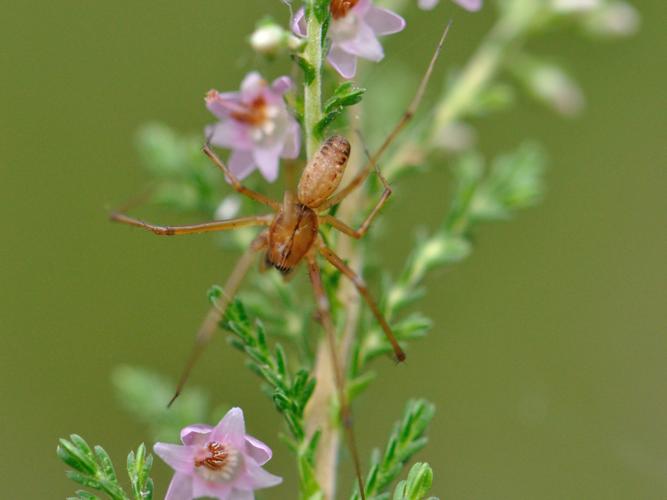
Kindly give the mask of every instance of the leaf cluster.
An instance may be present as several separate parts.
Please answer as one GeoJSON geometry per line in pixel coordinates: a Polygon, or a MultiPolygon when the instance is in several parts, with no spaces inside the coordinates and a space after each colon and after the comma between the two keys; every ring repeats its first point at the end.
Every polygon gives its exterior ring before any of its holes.
{"type": "MultiPolygon", "coordinates": [[[[132,494],[128,495],[120,484],[112,461],[107,452],[99,444],[92,449],[83,438],[73,433],[69,440],[61,438],[57,451],[58,457],[73,469],[66,471],[67,477],[77,483],[91,489],[105,493],[111,500],[151,500],[153,496],[153,482],[149,475],[152,465],[152,455],[148,454],[143,443],[136,450],[129,453],[127,460],[127,471],[130,481],[132,494]]],[[[84,490],[78,490],[72,499],[92,500],[100,498],[84,490]]]]}
{"type": "Polygon", "coordinates": [[[302,369],[293,374],[288,370],[288,361],[284,348],[278,342],[272,351],[267,342],[266,332],[261,321],[251,322],[241,302],[237,299],[227,309],[222,327],[234,334],[230,339],[230,344],[248,356],[247,366],[265,382],[268,395],[271,397],[277,410],[282,414],[294,439],[299,443],[305,439],[305,431],[303,417],[305,407],[315,388],[315,381],[306,370],[302,369]]]}
{"type": "Polygon", "coordinates": [[[337,120],[343,113],[347,107],[360,103],[366,91],[365,88],[356,87],[353,83],[348,81],[340,84],[334,91],[332,96],[325,102],[323,110],[324,114],[323,118],[316,124],[314,132],[316,137],[320,139],[324,138],[325,133],[329,126],[337,120]]]}
{"type": "MultiPolygon", "coordinates": [[[[424,400],[413,400],[408,402],[402,420],[396,423],[383,453],[375,449],[371,461],[371,466],[365,484],[365,498],[384,499],[389,498],[388,488],[399,475],[408,461],[427,444],[427,439],[424,434],[435,413],[435,409],[432,404],[424,400]]],[[[425,481],[424,471],[412,473],[413,477],[408,479],[404,491],[421,491],[424,489],[419,485],[430,487],[430,480],[425,481]],[[411,488],[406,488],[409,483],[411,488]]],[[[351,496],[351,500],[357,500],[360,498],[357,488],[351,496]]],[[[402,498],[419,498],[413,496],[401,497],[402,498]]]]}

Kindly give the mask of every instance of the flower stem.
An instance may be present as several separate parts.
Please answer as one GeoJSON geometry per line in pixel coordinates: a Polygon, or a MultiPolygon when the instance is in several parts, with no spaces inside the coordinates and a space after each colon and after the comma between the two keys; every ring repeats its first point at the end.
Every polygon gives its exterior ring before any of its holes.
{"type": "Polygon", "coordinates": [[[307,22],[307,43],[304,53],[304,58],[306,62],[313,71],[312,78],[307,78],[304,91],[304,122],[307,158],[310,159],[315,153],[319,145],[319,141],[314,134],[315,127],[322,117],[321,95],[322,89],[322,62],[323,56],[322,39],[323,23],[315,16],[313,1],[310,7],[307,22]]]}

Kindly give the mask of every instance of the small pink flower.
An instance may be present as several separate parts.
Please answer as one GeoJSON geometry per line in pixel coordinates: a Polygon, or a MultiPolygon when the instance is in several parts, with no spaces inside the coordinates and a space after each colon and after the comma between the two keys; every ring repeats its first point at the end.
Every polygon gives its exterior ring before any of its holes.
{"type": "MultiPolygon", "coordinates": [[[[357,57],[377,62],[384,58],[384,50],[376,37],[401,32],[405,26],[405,22],[402,17],[388,10],[374,6],[371,0],[331,0],[330,9],[332,18],[328,33],[331,39],[331,47],[327,58],[329,62],[343,78],[352,78],[356,72],[357,57]]],[[[292,22],[293,31],[300,36],[306,36],[306,22],[303,7],[296,14],[292,22]]]]}
{"type": "MultiPolygon", "coordinates": [[[[469,11],[477,11],[481,9],[484,0],[452,0],[456,3],[465,9],[469,11]]],[[[430,10],[434,8],[439,2],[439,0],[418,0],[418,4],[420,8],[426,10],[430,10]]]]}
{"type": "Polygon", "coordinates": [[[220,93],[212,89],[206,97],[207,108],[220,119],[219,123],[206,127],[206,135],[214,145],[232,149],[228,167],[240,180],[246,177],[257,167],[262,174],[271,183],[278,177],[279,158],[297,158],[300,148],[300,132],[299,125],[287,109],[283,96],[292,86],[291,79],[285,76],[276,79],[270,85],[256,72],[251,72],[244,78],[239,92],[220,93]]]}
{"type": "Polygon", "coordinates": [[[154,444],[154,452],[173,469],[175,473],[169,487],[165,500],[189,500],[201,497],[212,497],[221,500],[254,500],[254,490],[273,486],[282,482],[282,478],[266,472],[262,467],[272,456],[271,450],[267,445],[253,437],[245,434],[244,414],[240,408],[232,408],[214,428],[201,424],[191,425],[181,430],[182,445],[159,443],[154,444]]]}

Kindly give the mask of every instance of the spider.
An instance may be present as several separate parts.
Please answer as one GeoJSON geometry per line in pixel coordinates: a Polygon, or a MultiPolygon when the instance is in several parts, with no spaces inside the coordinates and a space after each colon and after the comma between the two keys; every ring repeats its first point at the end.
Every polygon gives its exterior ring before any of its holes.
{"type": "Polygon", "coordinates": [[[252,242],[231,273],[224,287],[225,293],[218,304],[209,311],[197,333],[195,347],[182,374],[173,397],[168,406],[178,397],[186,382],[190,372],[202,351],[213,335],[224,313],[253,263],[256,253],[265,252],[265,262],[287,277],[305,260],[313,290],[319,319],[324,328],[329,348],[340,405],[340,417],[346,432],[348,444],[354,463],[361,498],[365,499],[363,481],[351,421],[351,414],[345,391],[345,382],[327,296],[323,284],[317,257],[321,256],[350,280],[365,301],[383,330],[398,362],[404,361],[406,356],[362,278],[329,247],[319,233],[319,226],[328,225],[351,238],[362,239],[375,218],[392,194],[392,189],[378,167],[379,159],[413,117],[425,91],[450,27],[451,21],[443,31],[426,71],[408,107],[379,148],[346,186],[337,192],[347,166],[351,148],[349,141],[341,135],[334,135],[325,140],[317,152],[306,165],[298,183],[296,194],[286,191],[281,203],[243,185],[206,142],[202,151],[223,173],[234,190],[271,210],[270,214],[180,226],[163,226],[151,224],[119,212],[111,213],[110,220],[150,231],[157,235],[170,236],[223,231],[252,226],[265,228],[252,242]],[[341,202],[352,192],[364,183],[373,169],[384,187],[379,200],[359,227],[355,229],[326,211],[341,202]]]}

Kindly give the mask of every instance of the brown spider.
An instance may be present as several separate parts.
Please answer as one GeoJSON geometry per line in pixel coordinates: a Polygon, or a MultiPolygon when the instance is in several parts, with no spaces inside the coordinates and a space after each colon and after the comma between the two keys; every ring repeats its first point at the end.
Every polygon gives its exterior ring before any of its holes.
{"type": "Polygon", "coordinates": [[[341,409],[341,419],[346,430],[349,446],[354,462],[361,498],[365,498],[363,481],[351,423],[351,415],[345,392],[345,383],[338,352],[335,332],[328,301],[323,285],[317,260],[318,253],[350,280],[364,299],[383,330],[393,349],[396,361],[405,361],[405,355],[362,278],[325,244],[319,233],[319,225],[326,224],[353,238],[360,239],[366,234],[372,222],[393,191],[377,166],[378,160],[413,116],[422,98],[451,23],[444,30],[427,69],[409,106],[382,144],[347,186],[334,194],[342,180],[350,154],[350,144],[344,136],[335,135],[327,139],[305,167],[298,184],[296,196],[288,190],[281,203],[242,185],[234,175],[206,143],[202,150],[224,174],[235,191],[273,210],[271,214],[181,226],[158,226],[128,216],[122,213],[112,213],[111,220],[148,230],[158,235],[179,235],[223,231],[248,226],[263,226],[268,227],[254,239],[233,270],[224,287],[225,294],[217,305],[210,310],[198,331],[195,347],[180,379],[175,393],[169,405],[178,397],[198,357],[214,333],[221,318],[252,264],[255,254],[264,250],[266,263],[274,267],[285,275],[289,274],[305,259],[314,293],[319,316],[327,337],[341,409]],[[365,181],[373,168],[385,188],[380,199],[362,224],[355,230],[326,211],[338,204],[365,181]]]}

